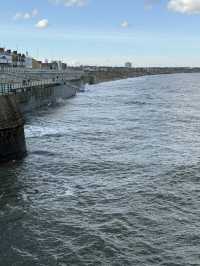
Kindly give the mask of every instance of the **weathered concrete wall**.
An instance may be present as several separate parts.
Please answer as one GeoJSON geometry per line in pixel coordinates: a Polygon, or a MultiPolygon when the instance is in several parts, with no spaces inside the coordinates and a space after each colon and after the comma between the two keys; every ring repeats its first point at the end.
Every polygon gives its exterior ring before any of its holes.
{"type": "Polygon", "coordinates": [[[0,96],[0,162],[3,162],[22,158],[26,153],[26,147],[24,133],[24,120],[20,112],[14,96],[0,96]]]}
{"type": "Polygon", "coordinates": [[[39,87],[33,87],[17,93],[16,96],[16,100],[19,105],[21,112],[24,113],[29,112],[40,107],[55,103],[60,99],[67,99],[72,97],[76,95],[76,88],[74,87],[69,84],[67,85],[62,85],[52,86],[46,85],[39,87]]]}

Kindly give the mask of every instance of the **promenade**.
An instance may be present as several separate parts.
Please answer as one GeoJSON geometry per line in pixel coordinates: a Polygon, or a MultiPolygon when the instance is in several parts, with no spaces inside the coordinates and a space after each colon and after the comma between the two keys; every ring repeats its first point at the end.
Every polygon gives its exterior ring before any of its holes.
{"type": "MultiPolygon", "coordinates": [[[[13,94],[26,91],[27,89],[39,87],[53,86],[57,85],[68,84],[75,81],[80,80],[84,73],[81,71],[63,70],[65,71],[51,70],[32,69],[16,68],[4,68],[0,67],[0,95],[4,95],[13,94]]],[[[70,86],[74,86],[71,83],[70,86]]]]}

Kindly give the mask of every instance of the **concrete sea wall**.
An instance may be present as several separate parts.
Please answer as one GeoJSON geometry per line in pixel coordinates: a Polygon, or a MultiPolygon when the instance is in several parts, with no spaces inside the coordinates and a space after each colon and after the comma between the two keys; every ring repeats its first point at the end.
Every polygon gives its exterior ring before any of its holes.
{"type": "Polygon", "coordinates": [[[72,97],[76,95],[76,91],[77,91],[76,87],[75,87],[70,84],[65,84],[61,85],[47,85],[36,87],[27,88],[24,90],[18,91],[15,96],[18,104],[22,113],[30,112],[43,106],[45,106],[56,103],[59,99],[67,99],[72,97]]]}
{"type": "Polygon", "coordinates": [[[26,148],[24,132],[24,120],[22,115],[16,102],[16,100],[14,96],[0,96],[0,162],[4,162],[6,161],[19,159],[23,157],[26,153],[26,148]]]}

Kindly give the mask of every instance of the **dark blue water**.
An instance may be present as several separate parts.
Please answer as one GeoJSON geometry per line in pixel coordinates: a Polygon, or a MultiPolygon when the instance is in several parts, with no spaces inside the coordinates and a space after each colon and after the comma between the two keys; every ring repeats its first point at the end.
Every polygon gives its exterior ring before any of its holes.
{"type": "Polygon", "coordinates": [[[29,155],[24,161],[5,165],[0,168],[0,266],[39,266],[108,265],[115,266],[128,265],[149,266],[153,265],[168,266],[177,266],[200,265],[200,74],[180,74],[174,75],[146,77],[101,84],[89,87],[87,92],[67,101],[67,103],[56,108],[45,109],[29,116],[26,132],[29,155]]]}

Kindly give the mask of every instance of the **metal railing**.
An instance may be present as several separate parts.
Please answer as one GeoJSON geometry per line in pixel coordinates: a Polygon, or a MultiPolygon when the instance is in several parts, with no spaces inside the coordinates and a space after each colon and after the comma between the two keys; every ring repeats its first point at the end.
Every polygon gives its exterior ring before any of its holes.
{"type": "Polygon", "coordinates": [[[31,69],[16,67],[17,68],[11,67],[0,67],[0,95],[13,94],[26,89],[33,87],[37,87],[45,85],[63,84],[69,82],[73,80],[81,79],[85,72],[81,71],[72,69],[60,70],[36,69],[31,69]]]}
{"type": "Polygon", "coordinates": [[[0,95],[16,94],[18,92],[22,92],[20,91],[25,90],[29,88],[45,86],[46,85],[59,85],[64,83],[64,81],[63,80],[53,79],[46,79],[44,80],[36,81],[32,81],[24,80],[24,82],[19,83],[0,83],[0,95]]]}
{"type": "Polygon", "coordinates": [[[72,75],[72,74],[77,76],[78,75],[80,76],[84,74],[84,71],[69,69],[62,70],[40,69],[33,69],[18,67],[4,67],[0,66],[0,73],[22,73],[27,74],[25,73],[36,74],[67,74],[72,75]]]}

